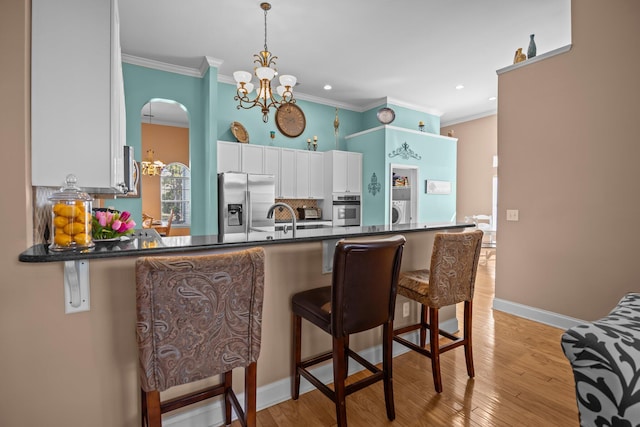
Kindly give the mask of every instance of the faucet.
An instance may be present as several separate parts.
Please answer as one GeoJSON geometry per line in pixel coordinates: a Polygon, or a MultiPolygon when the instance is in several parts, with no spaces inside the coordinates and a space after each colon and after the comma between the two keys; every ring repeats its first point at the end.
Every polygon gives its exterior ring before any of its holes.
{"type": "MultiPolygon", "coordinates": [[[[296,221],[296,217],[294,211],[291,206],[285,203],[279,202],[277,202],[272,205],[268,210],[267,214],[267,218],[272,218],[276,207],[283,207],[288,209],[290,213],[292,221],[293,238],[294,236],[295,238],[296,226],[297,228],[296,221]]],[[[283,229],[285,234],[287,233],[287,229],[286,224],[283,229]]]]}

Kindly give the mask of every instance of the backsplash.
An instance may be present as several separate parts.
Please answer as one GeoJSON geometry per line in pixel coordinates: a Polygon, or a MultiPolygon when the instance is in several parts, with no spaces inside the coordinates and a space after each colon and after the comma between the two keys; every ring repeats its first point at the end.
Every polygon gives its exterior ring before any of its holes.
{"type": "MultiPolygon", "coordinates": [[[[299,214],[296,208],[301,208],[305,207],[312,208],[318,208],[317,200],[311,199],[277,199],[274,201],[285,203],[292,207],[296,216],[296,219],[299,219],[299,214]]],[[[284,209],[276,209],[274,217],[276,221],[285,220],[290,220],[290,214],[287,209],[283,208],[284,209]]]]}

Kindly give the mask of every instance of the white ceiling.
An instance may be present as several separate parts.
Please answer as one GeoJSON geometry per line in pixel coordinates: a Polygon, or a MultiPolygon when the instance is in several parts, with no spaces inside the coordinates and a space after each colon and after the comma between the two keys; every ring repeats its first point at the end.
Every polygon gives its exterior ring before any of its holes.
{"type": "MultiPolygon", "coordinates": [[[[515,50],[520,47],[526,52],[530,34],[535,34],[538,55],[571,44],[570,0],[271,0],[272,8],[268,14],[268,48],[276,57],[279,73],[296,75],[300,84],[295,88],[299,98],[360,111],[378,106],[387,98],[397,104],[440,115],[442,125],[496,112],[496,102],[488,99],[498,95],[496,70],[512,64],[515,50]],[[330,91],[322,89],[325,84],[333,85],[330,91]],[[465,89],[455,90],[461,83],[465,89]]],[[[220,80],[232,82],[232,72],[239,70],[252,71],[254,54],[263,49],[264,40],[264,16],[259,0],[119,0],[122,54],[195,69],[200,69],[205,56],[223,60],[219,70],[220,80]]]]}

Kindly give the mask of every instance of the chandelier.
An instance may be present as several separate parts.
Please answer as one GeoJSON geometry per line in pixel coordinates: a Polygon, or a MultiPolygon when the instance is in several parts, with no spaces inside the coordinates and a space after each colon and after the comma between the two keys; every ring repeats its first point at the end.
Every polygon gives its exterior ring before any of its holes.
{"type": "Polygon", "coordinates": [[[141,162],[141,167],[143,175],[153,176],[160,175],[160,174],[165,166],[165,164],[159,160],[154,161],[153,157],[154,153],[154,150],[150,149],[147,152],[147,159],[141,162]]]}
{"type": "Polygon", "coordinates": [[[253,56],[257,59],[253,61],[259,65],[253,69],[258,80],[259,86],[257,90],[256,96],[252,101],[249,97],[255,86],[251,83],[252,75],[246,71],[237,71],[232,74],[237,83],[237,93],[234,99],[239,102],[237,108],[249,109],[257,106],[261,108],[264,123],[268,123],[268,115],[270,107],[277,108],[283,104],[296,102],[293,97],[292,88],[296,85],[297,78],[291,75],[281,75],[279,78],[280,85],[275,89],[280,99],[276,98],[271,87],[271,81],[277,73],[275,66],[277,57],[272,55],[267,46],[267,13],[271,8],[271,4],[264,2],[259,5],[264,12],[264,26],[265,30],[264,43],[264,50],[253,56]]]}

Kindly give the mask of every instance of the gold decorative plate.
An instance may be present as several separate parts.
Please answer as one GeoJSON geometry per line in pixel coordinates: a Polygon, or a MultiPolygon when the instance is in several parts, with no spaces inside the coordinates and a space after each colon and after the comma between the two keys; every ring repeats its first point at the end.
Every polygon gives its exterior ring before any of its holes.
{"type": "Polygon", "coordinates": [[[247,131],[241,123],[233,121],[231,125],[231,131],[235,138],[241,143],[249,143],[249,136],[247,131]]]}

